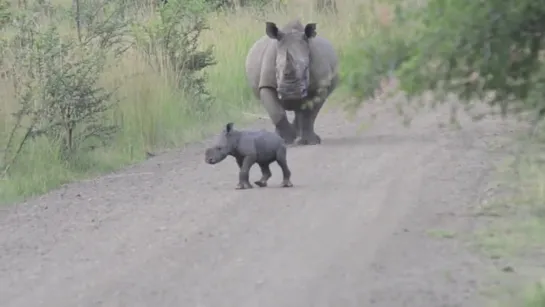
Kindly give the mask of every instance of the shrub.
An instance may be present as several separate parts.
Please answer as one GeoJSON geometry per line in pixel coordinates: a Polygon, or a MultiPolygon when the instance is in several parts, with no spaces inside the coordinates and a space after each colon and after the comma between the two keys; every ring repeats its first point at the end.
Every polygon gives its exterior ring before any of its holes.
{"type": "Polygon", "coordinates": [[[103,88],[97,84],[107,56],[120,56],[122,51],[110,53],[119,42],[118,38],[123,35],[123,25],[111,24],[106,21],[83,33],[78,26],[78,37],[61,36],[57,25],[63,19],[54,19],[44,26],[35,14],[31,14],[35,7],[26,11],[22,11],[13,17],[14,33],[8,40],[3,50],[2,65],[8,71],[13,87],[13,91],[18,102],[18,110],[13,114],[14,122],[5,146],[2,168],[4,175],[12,167],[28,142],[41,137],[47,137],[50,143],[58,145],[60,157],[67,159],[71,157],[79,150],[88,150],[96,147],[99,143],[106,144],[116,130],[115,125],[105,123],[103,119],[105,112],[111,108],[113,92],[103,88]]]}
{"type": "Polygon", "coordinates": [[[213,45],[209,45],[204,51],[199,50],[201,33],[208,28],[205,14],[209,8],[204,0],[170,0],[168,4],[160,8],[157,20],[152,19],[146,24],[139,24],[134,26],[134,33],[137,43],[137,48],[144,54],[149,65],[157,72],[166,76],[173,86],[183,91],[196,111],[204,115],[208,114],[213,99],[206,87],[206,75],[202,73],[203,69],[216,64],[213,55],[213,45]]]}
{"type": "Polygon", "coordinates": [[[543,85],[544,75],[541,55],[543,50],[543,36],[545,32],[545,5],[534,1],[505,1],[497,0],[469,2],[460,2],[444,0],[430,0],[425,3],[414,1],[394,1],[386,2],[393,16],[387,23],[380,23],[375,33],[361,42],[352,52],[352,56],[360,56],[364,61],[360,67],[351,71],[350,78],[353,92],[364,98],[373,97],[381,79],[388,76],[397,78],[400,90],[410,99],[419,97],[426,92],[431,92],[435,101],[444,102],[447,95],[453,95],[465,103],[470,110],[475,101],[485,101],[492,107],[499,106],[503,115],[511,112],[530,111],[544,113],[545,104],[541,98],[545,92],[543,85]]]}

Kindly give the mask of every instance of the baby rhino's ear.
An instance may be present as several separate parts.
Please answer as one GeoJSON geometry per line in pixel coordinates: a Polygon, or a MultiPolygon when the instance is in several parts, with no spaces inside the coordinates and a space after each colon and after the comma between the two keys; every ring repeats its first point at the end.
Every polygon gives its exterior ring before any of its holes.
{"type": "Polygon", "coordinates": [[[227,124],[225,128],[225,131],[227,134],[231,132],[234,124],[231,122],[227,124]]]}

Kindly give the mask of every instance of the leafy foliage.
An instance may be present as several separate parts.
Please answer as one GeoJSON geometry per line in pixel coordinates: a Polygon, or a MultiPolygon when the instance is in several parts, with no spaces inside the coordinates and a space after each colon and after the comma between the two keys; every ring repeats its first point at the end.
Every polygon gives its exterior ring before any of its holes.
{"type": "Polygon", "coordinates": [[[437,100],[444,101],[446,94],[453,94],[467,104],[474,100],[486,101],[492,106],[500,106],[503,114],[528,110],[544,113],[545,103],[542,98],[545,93],[543,82],[545,77],[542,63],[543,39],[545,32],[545,4],[529,0],[517,1],[494,0],[465,2],[446,0],[430,0],[423,4],[412,1],[391,1],[387,3],[394,16],[388,23],[378,23],[376,30],[351,52],[352,56],[360,56],[363,61],[361,67],[352,71],[348,75],[352,90],[363,98],[373,97],[381,79],[388,76],[397,78],[401,90],[410,98],[416,98],[431,90],[437,100]]]}
{"type": "Polygon", "coordinates": [[[211,8],[213,10],[217,12],[226,11],[234,12],[238,8],[251,8],[263,11],[266,8],[271,6],[278,10],[286,9],[287,0],[204,0],[211,8]]]}
{"type": "Polygon", "coordinates": [[[11,16],[11,12],[9,4],[10,3],[6,0],[0,0],[0,30],[7,24],[10,22],[11,16]]]}
{"type": "Polygon", "coordinates": [[[190,101],[194,101],[197,108],[205,115],[211,105],[212,99],[206,87],[206,75],[201,71],[205,68],[215,64],[212,45],[200,51],[199,40],[202,32],[208,29],[206,21],[205,14],[210,8],[204,0],[170,0],[167,5],[160,8],[158,12],[159,18],[151,21],[147,24],[135,25],[134,32],[137,41],[137,45],[150,65],[157,71],[167,76],[168,80],[190,97],[190,101]]]}
{"type": "Polygon", "coordinates": [[[122,29],[127,27],[122,23],[112,22],[113,18],[106,18],[105,21],[85,30],[78,29],[78,37],[62,36],[57,24],[62,22],[62,15],[44,25],[39,15],[30,13],[36,9],[30,8],[13,16],[13,34],[7,41],[3,50],[2,67],[6,69],[13,86],[13,91],[19,104],[18,109],[13,115],[14,123],[7,141],[2,166],[5,174],[14,164],[27,143],[40,137],[47,137],[52,144],[57,144],[62,157],[66,159],[71,157],[80,150],[86,150],[94,148],[101,143],[105,145],[117,130],[116,126],[104,120],[105,112],[112,107],[114,91],[103,88],[98,83],[108,56],[118,57],[126,49],[121,38],[125,33],[122,29]]]}
{"type": "Polygon", "coordinates": [[[337,0],[314,0],[314,4],[317,11],[330,11],[336,13],[338,12],[336,1],[337,0]]]}
{"type": "Polygon", "coordinates": [[[117,101],[116,90],[121,84],[103,86],[107,66],[115,63],[130,48],[141,53],[150,65],[170,83],[193,105],[187,107],[202,116],[207,115],[213,100],[206,87],[206,75],[202,69],[215,64],[212,47],[200,48],[200,37],[202,32],[208,29],[205,16],[214,9],[209,0],[178,0],[162,1],[156,9],[140,1],[75,0],[70,8],[40,0],[19,2],[19,7],[15,7],[5,0],[0,0],[0,29],[7,34],[0,39],[0,80],[4,88],[11,88],[17,107],[10,122],[11,128],[4,133],[5,139],[0,171],[5,175],[13,168],[29,143],[45,139],[52,148],[58,149],[58,155],[61,160],[68,160],[97,147],[108,145],[119,129],[115,119],[110,117],[117,101]],[[67,27],[72,28],[76,31],[67,31],[67,27]]]}

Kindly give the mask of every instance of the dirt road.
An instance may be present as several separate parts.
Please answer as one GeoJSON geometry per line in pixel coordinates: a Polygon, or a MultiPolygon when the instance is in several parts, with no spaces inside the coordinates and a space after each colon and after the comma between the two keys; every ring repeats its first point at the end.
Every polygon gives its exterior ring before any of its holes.
{"type": "MultiPolygon", "coordinates": [[[[472,218],[466,213],[482,199],[491,170],[491,162],[498,158],[491,148],[505,142],[511,125],[497,120],[487,120],[477,123],[465,123],[462,132],[438,128],[438,121],[449,117],[445,110],[419,115],[407,130],[389,108],[370,106],[360,113],[367,114],[378,108],[385,109],[370,129],[358,135],[355,128],[359,122],[348,122],[338,111],[323,112],[317,122],[317,132],[322,135],[323,145],[290,148],[288,152],[295,188],[279,188],[281,173],[277,165],[272,167],[273,176],[267,188],[236,191],[237,169],[235,161],[229,160],[214,167],[203,163],[203,144],[192,145],[182,150],[156,157],[132,168],[94,180],[73,184],[27,203],[3,208],[0,217],[0,306],[16,307],[130,306],[237,307],[374,306],[379,307],[416,306],[476,306],[481,272],[488,264],[470,253],[462,241],[434,238],[429,232],[436,229],[472,230],[472,218]]],[[[252,181],[260,176],[256,166],[251,173],[252,181]]],[[[255,125],[270,128],[269,121],[263,120],[255,125]]]]}

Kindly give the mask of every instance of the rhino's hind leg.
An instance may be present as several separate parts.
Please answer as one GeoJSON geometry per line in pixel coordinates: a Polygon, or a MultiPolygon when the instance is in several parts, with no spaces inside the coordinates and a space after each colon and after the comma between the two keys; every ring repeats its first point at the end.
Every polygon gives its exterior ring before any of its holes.
{"type": "Polygon", "coordinates": [[[283,175],[283,179],[281,185],[283,187],[293,187],[293,185],[291,182],[291,172],[288,166],[287,161],[287,151],[286,147],[282,147],[277,150],[277,155],[276,160],[279,166],[281,167],[283,175]]]}
{"type": "Polygon", "coordinates": [[[267,186],[267,182],[270,178],[272,175],[271,171],[270,170],[269,163],[259,163],[259,165],[261,169],[262,174],[262,178],[259,180],[254,182],[257,186],[261,187],[265,187],[267,186]]]}
{"type": "Polygon", "coordinates": [[[319,102],[315,102],[310,110],[307,108],[300,111],[301,115],[300,118],[301,135],[295,142],[299,145],[316,145],[321,143],[321,139],[319,135],[316,134],[314,130],[314,126],[316,118],[324,103],[324,101],[319,102]]]}
{"type": "Polygon", "coordinates": [[[273,123],[276,127],[276,133],[283,138],[286,144],[292,144],[296,138],[296,134],[295,130],[288,120],[284,109],[278,100],[275,90],[268,88],[261,88],[260,91],[260,98],[273,123]]]}

